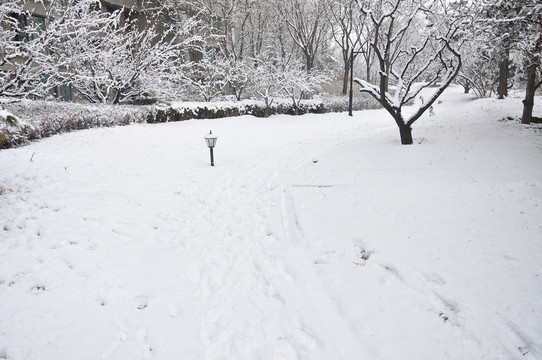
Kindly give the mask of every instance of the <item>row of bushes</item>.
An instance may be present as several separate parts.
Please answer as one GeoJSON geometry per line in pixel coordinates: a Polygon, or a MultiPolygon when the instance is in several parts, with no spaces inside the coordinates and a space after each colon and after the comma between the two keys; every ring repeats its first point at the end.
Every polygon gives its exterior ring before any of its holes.
{"type": "MultiPolygon", "coordinates": [[[[209,103],[175,103],[171,105],[139,106],[121,105],[89,105],[73,103],[23,100],[16,102],[4,103],[0,102],[0,106],[6,109],[20,119],[20,124],[16,126],[0,126],[0,149],[4,149],[24,145],[31,141],[70,131],[100,127],[127,125],[134,123],[158,123],[189,120],[194,119],[212,119],[245,115],[252,115],[258,117],[265,117],[277,114],[296,114],[336,112],[347,111],[348,107],[348,98],[340,97],[316,100],[302,101],[296,109],[289,103],[285,101],[275,101],[271,106],[267,107],[260,101],[227,102],[209,103]]],[[[353,105],[354,110],[377,108],[378,104],[370,98],[358,96],[353,105]]]]}
{"type": "Polygon", "coordinates": [[[277,102],[267,108],[263,103],[252,101],[231,102],[174,104],[166,107],[155,107],[147,121],[149,123],[181,121],[193,119],[213,119],[246,115],[252,115],[256,117],[268,117],[272,115],[282,114],[293,115],[300,115],[308,113],[323,113],[328,112],[325,105],[322,101],[309,101],[303,102],[296,108],[287,103],[277,102]]]}
{"type": "Polygon", "coordinates": [[[70,131],[101,127],[124,125],[146,122],[152,110],[152,107],[136,106],[115,106],[89,105],[61,102],[24,100],[0,105],[16,116],[20,120],[18,126],[4,127],[0,128],[0,149],[2,149],[24,145],[31,141],[70,131]]]}

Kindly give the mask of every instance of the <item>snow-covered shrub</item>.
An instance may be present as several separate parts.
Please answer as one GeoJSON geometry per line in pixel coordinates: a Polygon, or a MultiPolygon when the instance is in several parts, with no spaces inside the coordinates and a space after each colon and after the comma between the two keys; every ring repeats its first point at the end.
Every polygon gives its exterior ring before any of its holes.
{"type": "MultiPolygon", "coordinates": [[[[322,101],[324,105],[327,112],[343,112],[348,111],[349,100],[349,96],[323,96],[322,101]]],[[[367,94],[356,92],[353,94],[352,109],[355,111],[371,109],[378,109],[382,107],[374,98],[367,94]]]]}
{"type": "Polygon", "coordinates": [[[16,114],[19,126],[0,129],[3,135],[3,139],[0,143],[0,148],[7,148],[25,144],[29,141],[47,137],[52,135],[75,130],[122,125],[147,122],[148,118],[151,114],[152,106],[106,105],[91,105],[61,102],[23,100],[19,102],[6,104],[3,106],[12,114],[16,114]]]}
{"type": "Polygon", "coordinates": [[[11,143],[20,141],[20,139],[26,139],[27,135],[33,130],[32,126],[21,120],[16,116],[11,113],[11,112],[0,107],[0,149],[6,147],[10,147],[11,143]]]}
{"type": "Polygon", "coordinates": [[[15,116],[11,113],[8,111],[1,108],[0,109],[0,127],[7,127],[9,126],[14,127],[18,125],[19,121],[16,116],[15,116]]]}

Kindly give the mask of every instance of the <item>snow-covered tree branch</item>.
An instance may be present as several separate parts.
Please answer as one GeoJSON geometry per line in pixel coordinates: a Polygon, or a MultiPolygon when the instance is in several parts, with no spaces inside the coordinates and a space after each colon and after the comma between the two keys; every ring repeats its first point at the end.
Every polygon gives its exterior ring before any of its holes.
{"type": "Polygon", "coordinates": [[[55,78],[47,75],[54,71],[55,65],[47,62],[48,55],[47,50],[49,39],[43,35],[44,30],[43,25],[35,22],[30,12],[24,10],[25,1],[7,0],[0,4],[0,96],[24,98],[33,97],[46,97],[50,89],[56,85],[55,78]]]}

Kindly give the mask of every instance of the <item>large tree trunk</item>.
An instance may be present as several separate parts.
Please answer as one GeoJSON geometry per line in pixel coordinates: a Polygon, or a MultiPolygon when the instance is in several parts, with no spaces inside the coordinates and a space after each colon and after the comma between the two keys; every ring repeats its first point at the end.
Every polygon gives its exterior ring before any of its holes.
{"type": "Polygon", "coordinates": [[[314,56],[309,53],[306,50],[305,52],[306,71],[308,73],[310,73],[311,72],[313,67],[314,67],[314,56]]]}
{"type": "Polygon", "coordinates": [[[402,145],[409,145],[413,144],[412,132],[412,128],[408,125],[399,125],[400,136],[402,145]]]}
{"type": "Polygon", "coordinates": [[[508,86],[509,64],[509,51],[508,49],[504,51],[503,57],[499,65],[499,83],[497,91],[499,99],[504,99],[504,97],[508,96],[508,86]]]}
{"type": "Polygon", "coordinates": [[[524,106],[523,111],[521,122],[523,124],[530,124],[532,120],[532,115],[534,103],[534,99],[536,88],[536,75],[537,65],[533,60],[529,66],[527,82],[525,99],[523,101],[524,106]]]}

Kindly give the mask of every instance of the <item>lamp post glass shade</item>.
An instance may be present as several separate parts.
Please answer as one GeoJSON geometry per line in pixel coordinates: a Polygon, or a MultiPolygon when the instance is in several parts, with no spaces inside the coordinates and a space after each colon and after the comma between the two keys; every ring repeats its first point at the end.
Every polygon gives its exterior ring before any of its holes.
{"type": "Polygon", "coordinates": [[[208,135],[205,136],[205,139],[207,144],[209,148],[214,148],[216,144],[217,138],[216,136],[212,134],[212,131],[210,131],[208,135]]]}

